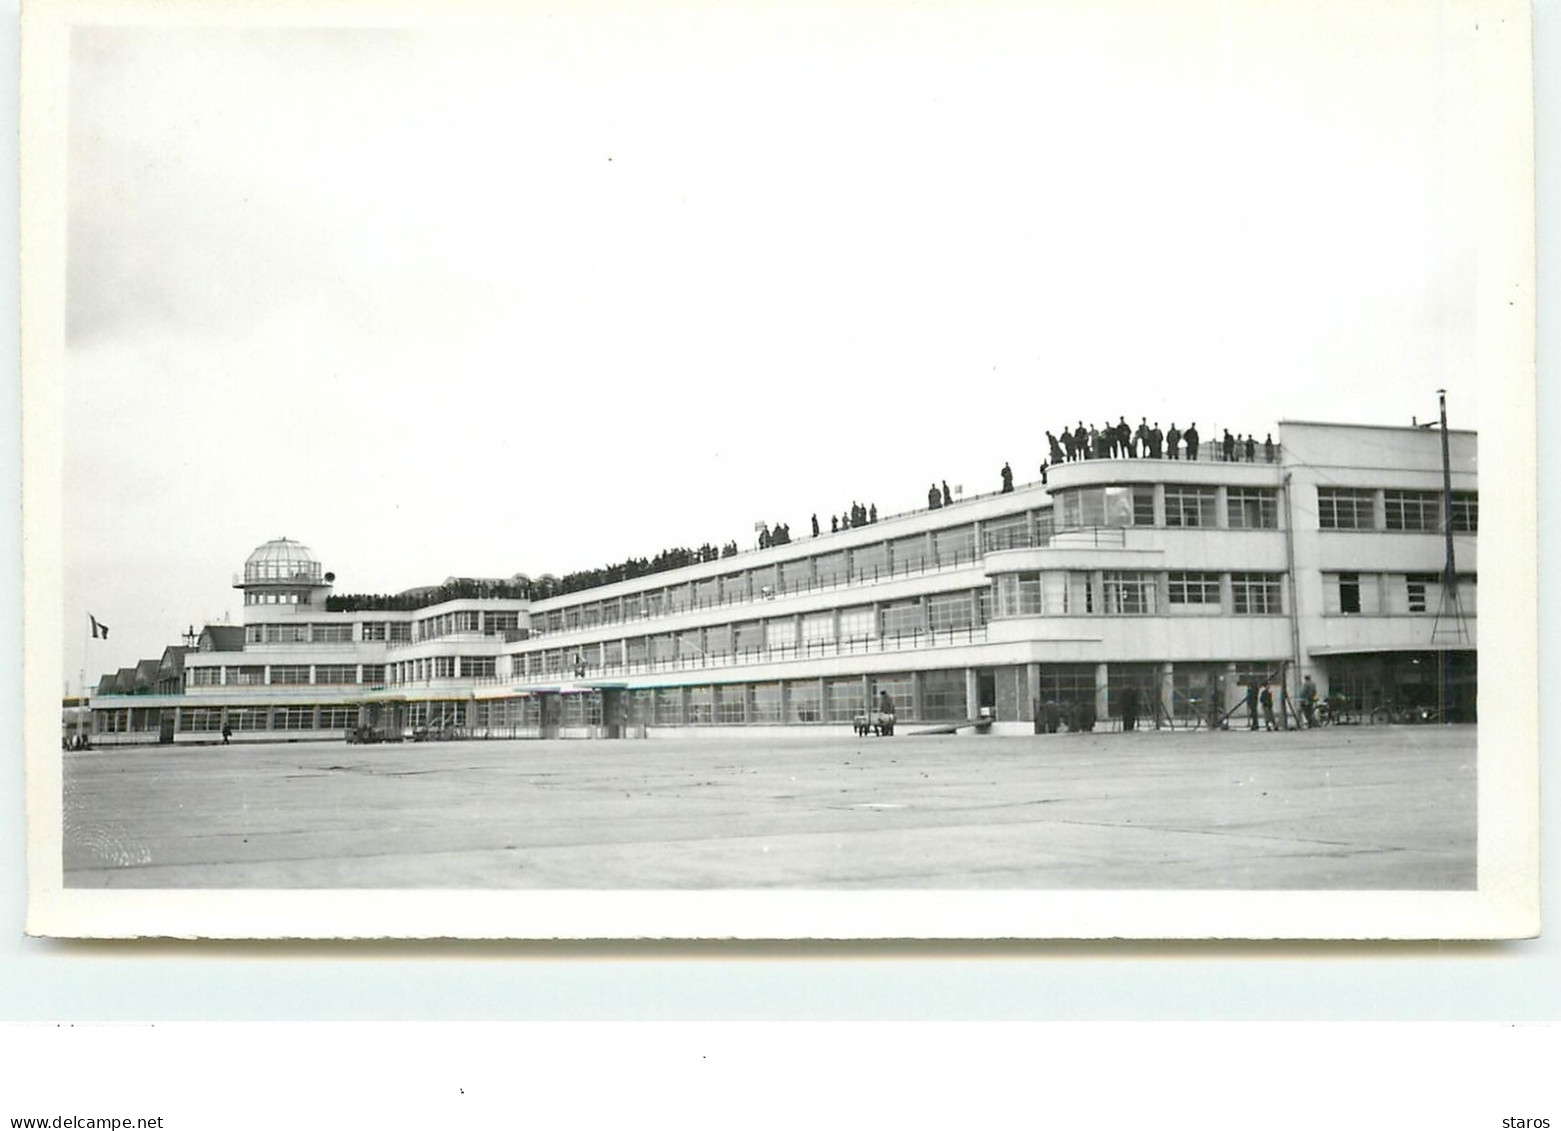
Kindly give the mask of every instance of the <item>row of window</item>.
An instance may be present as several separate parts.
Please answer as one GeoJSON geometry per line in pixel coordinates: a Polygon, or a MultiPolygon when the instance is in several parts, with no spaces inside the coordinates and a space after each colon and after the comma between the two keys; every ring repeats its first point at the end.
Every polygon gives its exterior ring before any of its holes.
{"type": "Polygon", "coordinates": [[[380,685],[385,681],[386,664],[302,664],[297,665],[193,666],[186,669],[186,685],[190,687],[211,687],[218,686],[241,687],[276,685],[380,685]]]}
{"type": "Polygon", "coordinates": [[[987,622],[989,589],[953,591],[874,606],[861,606],[805,614],[708,626],[676,633],[665,633],[592,643],[573,648],[540,649],[516,654],[514,674],[532,676],[568,673],[583,665],[588,669],[626,665],[633,667],[735,654],[808,650],[839,643],[926,633],[951,633],[972,629],[987,622]]]}
{"type": "MultiPolygon", "coordinates": [[[[1372,530],[1441,532],[1448,501],[1442,492],[1417,490],[1323,487],[1318,490],[1318,516],[1320,528],[1334,530],[1372,530]]],[[[1451,529],[1459,533],[1476,533],[1478,529],[1478,493],[1473,491],[1455,492],[1451,496],[1451,529]]]]}
{"type": "MultiPolygon", "coordinates": [[[[532,630],[538,635],[610,625],[728,604],[753,602],[785,594],[847,585],[977,561],[977,525],[970,524],[761,567],[616,598],[549,610],[533,617],[532,630]]],[[[1050,510],[1014,515],[980,526],[981,552],[1046,544],[1051,534],[1050,510]]]]}
{"type": "Polygon", "coordinates": [[[1274,529],[1278,527],[1278,491],[1272,488],[1201,485],[1130,484],[1126,485],[1065,490],[1055,493],[1055,526],[1060,530],[1099,527],[1150,526],[1249,529],[1274,529]]]}
{"type": "Polygon", "coordinates": [[[1444,577],[1440,573],[1369,574],[1342,572],[1324,577],[1325,613],[1345,615],[1440,614],[1476,615],[1477,577],[1472,574],[1458,574],[1455,579],[1454,603],[1446,600],[1444,577]]]}
{"type": "Polygon", "coordinates": [[[1254,572],[1136,571],[1057,571],[1006,573],[995,578],[996,617],[1106,615],[1150,615],[1182,608],[1186,611],[1219,612],[1226,608],[1234,615],[1280,615],[1283,611],[1282,574],[1254,572]]]}

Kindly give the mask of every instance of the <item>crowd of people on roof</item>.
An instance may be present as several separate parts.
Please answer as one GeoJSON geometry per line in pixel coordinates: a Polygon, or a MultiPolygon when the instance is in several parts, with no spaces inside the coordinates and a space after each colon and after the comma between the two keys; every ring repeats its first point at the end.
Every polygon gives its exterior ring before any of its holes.
{"type": "MultiPolygon", "coordinates": [[[[1183,431],[1174,422],[1163,433],[1157,420],[1152,426],[1145,417],[1135,429],[1119,416],[1119,422],[1098,427],[1080,422],[1074,430],[1064,427],[1060,436],[1047,431],[1049,465],[1086,459],[1159,458],[1197,460],[1203,443],[1195,421],[1183,431]]],[[[1261,445],[1251,433],[1244,438],[1225,429],[1221,437],[1212,449],[1213,459],[1231,462],[1274,462],[1277,450],[1270,432],[1261,445]]]]}
{"type": "MultiPolygon", "coordinates": [[[[736,540],[718,547],[706,543],[695,549],[681,547],[665,550],[650,558],[631,558],[605,567],[502,584],[458,582],[409,594],[330,596],[326,607],[332,611],[414,608],[461,597],[502,596],[541,598],[562,595],[669,570],[735,556],[739,552],[736,540]]],[[[1041,482],[1046,483],[1049,469],[1057,464],[1090,459],[1199,459],[1203,441],[1194,421],[1182,430],[1174,422],[1163,433],[1157,420],[1151,425],[1145,416],[1135,429],[1121,416],[1117,423],[1100,427],[1080,421],[1073,430],[1065,426],[1059,436],[1047,430],[1048,459],[1040,465],[1041,482]]],[[[1229,462],[1275,462],[1277,449],[1270,432],[1260,444],[1251,433],[1244,438],[1226,429],[1212,450],[1214,459],[1229,462]]],[[[829,533],[837,533],[878,522],[878,506],[853,501],[847,511],[829,517],[829,533]]],[[[788,523],[762,524],[758,530],[758,549],[790,544],[793,536],[788,523]]],[[[927,491],[928,509],[947,507],[955,501],[946,479],[932,482],[927,491]]],[[[1000,471],[1000,494],[1014,491],[1014,475],[1006,461],[1000,471]]],[[[810,521],[812,537],[819,537],[823,531],[816,512],[810,521]]]]}

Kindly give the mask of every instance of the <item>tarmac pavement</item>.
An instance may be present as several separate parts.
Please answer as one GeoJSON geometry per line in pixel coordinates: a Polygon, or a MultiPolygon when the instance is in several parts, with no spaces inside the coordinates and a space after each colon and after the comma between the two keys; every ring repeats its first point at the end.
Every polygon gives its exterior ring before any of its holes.
{"type": "Polygon", "coordinates": [[[69,888],[666,889],[1098,889],[1473,890],[1476,881],[1475,728],[1360,725],[1291,733],[1179,731],[1039,736],[856,736],[847,728],[786,738],[587,741],[476,741],[369,746],[329,743],[104,749],[64,754],[64,883],[69,888]]]}

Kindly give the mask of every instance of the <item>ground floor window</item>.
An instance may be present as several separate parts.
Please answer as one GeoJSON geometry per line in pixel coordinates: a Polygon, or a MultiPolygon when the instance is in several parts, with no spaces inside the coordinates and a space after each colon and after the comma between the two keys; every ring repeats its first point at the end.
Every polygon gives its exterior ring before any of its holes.
{"type": "Polygon", "coordinates": [[[789,681],[787,688],[791,721],[808,723],[823,721],[823,706],[822,683],[816,680],[789,681]]]}
{"type": "Polygon", "coordinates": [[[688,688],[687,711],[687,722],[692,725],[711,724],[714,720],[714,701],[713,688],[709,686],[688,688]]]}
{"type": "Polygon", "coordinates": [[[220,731],[222,724],[222,712],[220,708],[184,708],[179,711],[179,729],[186,732],[197,731],[207,732],[220,731]]]}
{"type": "Polygon", "coordinates": [[[877,710],[881,702],[880,695],[885,692],[889,694],[894,705],[894,713],[901,718],[912,717],[914,709],[913,677],[909,674],[894,674],[875,677],[872,682],[871,695],[872,709],[877,710]]]}
{"type": "Polygon", "coordinates": [[[269,711],[265,708],[257,707],[244,707],[242,708],[230,708],[228,712],[228,725],[235,731],[263,731],[267,729],[269,711]]]}
{"type": "Polygon", "coordinates": [[[357,726],[359,710],[355,704],[350,706],[333,706],[320,708],[319,725],[321,729],[345,729],[357,726]]]}
{"type": "Polygon", "coordinates": [[[745,708],[745,690],[743,685],[732,685],[717,688],[717,706],[716,721],[722,724],[731,725],[743,723],[746,719],[745,708]]]}
{"type": "Polygon", "coordinates": [[[829,679],[825,684],[826,706],[828,722],[850,722],[858,715],[863,713],[865,705],[865,694],[862,679],[853,677],[829,679]]]}
{"type": "Polygon", "coordinates": [[[781,710],[781,686],[778,682],[752,685],[748,707],[748,720],[754,723],[778,723],[782,721],[781,710]]]}
{"type": "Polygon", "coordinates": [[[304,707],[288,707],[275,709],[272,718],[272,730],[302,730],[315,729],[315,708],[311,706],[304,707]]]}
{"type": "Polygon", "coordinates": [[[655,692],[654,722],[658,725],[682,725],[684,721],[683,693],[681,688],[659,688],[655,692]]]}
{"type": "Polygon", "coordinates": [[[963,669],[921,672],[921,716],[926,719],[962,719],[970,716],[967,706],[965,673],[963,669]]]}

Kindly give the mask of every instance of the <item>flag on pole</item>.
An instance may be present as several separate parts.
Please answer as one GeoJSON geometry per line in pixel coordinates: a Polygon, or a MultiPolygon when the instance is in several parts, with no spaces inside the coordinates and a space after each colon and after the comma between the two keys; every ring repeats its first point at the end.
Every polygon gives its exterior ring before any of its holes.
{"type": "Polygon", "coordinates": [[[97,621],[95,617],[89,614],[89,619],[91,623],[92,638],[97,639],[107,639],[109,634],[109,627],[97,621]]]}

